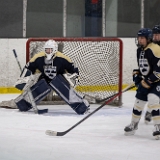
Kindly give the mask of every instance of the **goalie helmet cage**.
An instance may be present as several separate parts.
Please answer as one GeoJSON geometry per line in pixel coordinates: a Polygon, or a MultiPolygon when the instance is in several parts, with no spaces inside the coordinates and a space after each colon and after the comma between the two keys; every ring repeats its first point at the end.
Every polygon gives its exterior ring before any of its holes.
{"type": "MultiPolygon", "coordinates": [[[[122,57],[123,45],[122,41],[118,38],[101,38],[97,37],[91,38],[61,38],[51,37],[49,38],[28,38],[26,45],[26,63],[37,53],[43,51],[44,43],[50,39],[54,39],[58,44],[58,50],[62,52],[65,55],[69,56],[73,63],[79,68],[80,78],[78,85],[76,87],[76,91],[93,98],[88,100],[92,103],[94,98],[97,99],[104,99],[118,92],[122,92],[122,57]]],[[[53,104],[61,104],[64,102],[54,93],[52,93],[47,96],[45,104],[51,104],[51,101],[53,101],[53,104]]],[[[111,104],[115,106],[120,106],[122,103],[122,99],[121,94],[117,99],[111,104]]]]}

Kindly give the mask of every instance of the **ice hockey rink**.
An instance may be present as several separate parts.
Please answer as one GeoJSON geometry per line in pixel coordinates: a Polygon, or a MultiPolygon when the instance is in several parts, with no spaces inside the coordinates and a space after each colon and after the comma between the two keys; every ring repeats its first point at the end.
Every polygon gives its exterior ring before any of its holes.
{"type": "MultiPolygon", "coordinates": [[[[70,107],[66,105],[48,106],[38,106],[38,108],[49,108],[49,112],[42,115],[37,115],[32,111],[23,113],[18,111],[17,109],[8,109],[0,108],[0,160],[136,160],[149,160],[158,159],[160,156],[160,140],[155,140],[152,135],[153,125],[152,123],[147,125],[144,122],[144,112],[140,123],[139,128],[134,136],[124,136],[124,127],[130,123],[132,109],[134,101],[134,97],[135,91],[129,91],[123,94],[123,104],[121,108],[106,106],[94,114],[75,128],[65,135],[61,137],[53,137],[45,134],[46,130],[62,131],[66,130],[82,119],[85,115],[80,116],[75,114],[70,107]]],[[[12,99],[18,95],[15,94],[0,94],[0,101],[12,99]]],[[[92,111],[101,105],[95,104],[90,106],[92,111]]]]}

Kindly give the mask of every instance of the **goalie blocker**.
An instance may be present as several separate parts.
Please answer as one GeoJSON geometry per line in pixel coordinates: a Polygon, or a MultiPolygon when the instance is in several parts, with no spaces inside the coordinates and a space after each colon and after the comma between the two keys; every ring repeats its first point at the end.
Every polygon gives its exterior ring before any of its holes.
{"type": "MultiPolygon", "coordinates": [[[[52,81],[48,84],[47,83],[43,78],[30,88],[34,99],[36,104],[38,104],[41,100],[45,98],[46,96],[51,90],[52,89],[70,106],[76,113],[80,115],[85,113],[89,108],[89,104],[87,100],[84,99],[77,93],[75,91],[66,80],[62,75],[58,75],[54,77],[52,81]]],[[[32,107],[31,103],[28,96],[27,89],[25,92],[15,99],[15,102],[20,111],[27,111],[31,109],[32,107]]]]}

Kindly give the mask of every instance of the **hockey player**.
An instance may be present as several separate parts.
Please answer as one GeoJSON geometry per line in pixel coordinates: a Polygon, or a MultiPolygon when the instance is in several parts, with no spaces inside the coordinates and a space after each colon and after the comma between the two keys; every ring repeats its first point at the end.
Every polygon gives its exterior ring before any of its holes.
{"type": "Polygon", "coordinates": [[[136,86],[138,87],[136,93],[136,98],[133,109],[131,122],[128,126],[124,127],[125,135],[133,135],[138,128],[138,124],[140,120],[142,113],[143,110],[148,100],[148,105],[151,110],[152,114],[152,118],[154,125],[155,128],[153,132],[153,136],[158,137],[160,136],[160,103],[159,105],[160,99],[160,48],[157,44],[153,43],[152,42],[152,30],[147,28],[143,28],[138,31],[137,37],[138,43],[137,55],[138,69],[133,70],[133,79],[135,83],[136,86]]]}
{"type": "Polygon", "coordinates": [[[153,42],[159,45],[160,45],[160,23],[159,25],[155,25],[152,30],[153,34],[153,42]]]}
{"type": "Polygon", "coordinates": [[[65,56],[65,55],[58,51],[58,43],[53,40],[49,40],[45,43],[44,47],[44,51],[41,52],[34,55],[32,59],[26,64],[23,70],[19,79],[16,84],[16,88],[26,91],[21,95],[15,99],[15,102],[20,111],[26,111],[30,110],[33,106],[34,102],[39,103],[52,89],[78,114],[83,114],[87,111],[89,110],[89,103],[73,89],[68,81],[64,78],[63,74],[68,73],[73,74],[74,79],[78,78],[79,73],[78,68],[74,67],[74,66],[69,57],[65,56]],[[38,71],[39,74],[40,72],[40,76],[38,78],[38,82],[34,77],[38,71]],[[27,83],[24,82],[26,81],[27,83]],[[28,99],[26,98],[29,97],[28,99]]]}
{"type": "MultiPolygon", "coordinates": [[[[155,25],[152,30],[153,34],[153,41],[154,43],[159,45],[160,47],[160,25],[155,25]]],[[[151,120],[151,110],[148,105],[147,110],[145,114],[145,123],[148,124],[151,120]]]]}

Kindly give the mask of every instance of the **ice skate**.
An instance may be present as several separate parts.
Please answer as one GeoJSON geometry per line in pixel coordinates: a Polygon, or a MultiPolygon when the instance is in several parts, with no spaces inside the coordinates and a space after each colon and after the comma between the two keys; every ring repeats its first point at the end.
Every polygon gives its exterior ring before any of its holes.
{"type": "Polygon", "coordinates": [[[154,136],[156,140],[159,140],[160,138],[160,124],[158,124],[154,125],[153,137],[154,136]]]}
{"type": "Polygon", "coordinates": [[[134,135],[136,131],[138,128],[138,122],[130,122],[132,123],[124,128],[125,133],[123,133],[127,136],[132,135],[134,135]]]}
{"type": "Polygon", "coordinates": [[[145,123],[148,124],[150,121],[151,123],[151,120],[152,116],[150,112],[146,111],[144,119],[145,119],[145,123]]]}

